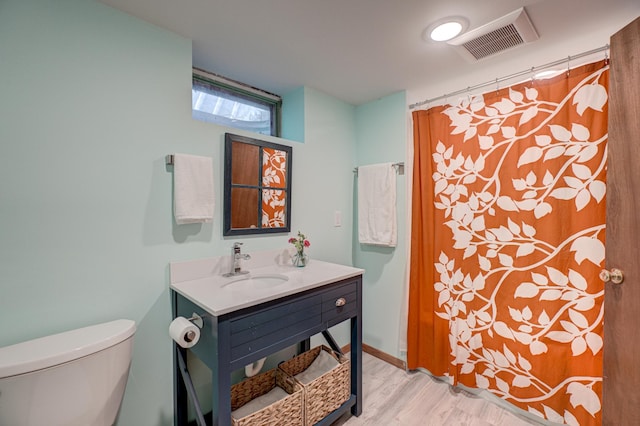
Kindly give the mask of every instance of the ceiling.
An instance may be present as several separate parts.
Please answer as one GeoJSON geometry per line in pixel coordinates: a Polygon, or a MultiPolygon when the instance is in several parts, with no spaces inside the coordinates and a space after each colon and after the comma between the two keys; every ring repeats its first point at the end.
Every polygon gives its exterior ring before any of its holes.
{"type": "Polygon", "coordinates": [[[351,104],[358,105],[400,91],[421,87],[426,83],[458,77],[526,55],[532,55],[550,48],[561,41],[589,34],[610,22],[629,22],[640,13],[640,0],[630,0],[335,0],[100,0],[106,4],[193,40],[193,66],[281,95],[301,86],[314,88],[351,104]],[[425,28],[434,21],[447,16],[465,16],[472,30],[524,6],[541,38],[536,41],[473,63],[468,62],[449,45],[424,41],[421,36],[425,28]]]}

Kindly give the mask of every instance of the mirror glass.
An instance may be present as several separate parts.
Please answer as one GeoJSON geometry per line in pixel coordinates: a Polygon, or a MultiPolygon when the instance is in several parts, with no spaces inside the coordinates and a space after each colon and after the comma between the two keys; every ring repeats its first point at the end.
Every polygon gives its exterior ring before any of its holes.
{"type": "Polygon", "coordinates": [[[292,147],[228,133],[225,136],[224,201],[224,236],[248,234],[290,232],[291,166],[292,147]]]}

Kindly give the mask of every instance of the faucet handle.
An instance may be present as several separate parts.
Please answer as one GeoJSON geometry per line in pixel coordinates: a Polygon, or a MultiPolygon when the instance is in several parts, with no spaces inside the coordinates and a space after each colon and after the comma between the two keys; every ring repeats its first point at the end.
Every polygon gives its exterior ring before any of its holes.
{"type": "Polygon", "coordinates": [[[241,245],[244,243],[239,242],[235,242],[232,248],[232,255],[235,256],[235,259],[238,259],[241,254],[241,245]]]}

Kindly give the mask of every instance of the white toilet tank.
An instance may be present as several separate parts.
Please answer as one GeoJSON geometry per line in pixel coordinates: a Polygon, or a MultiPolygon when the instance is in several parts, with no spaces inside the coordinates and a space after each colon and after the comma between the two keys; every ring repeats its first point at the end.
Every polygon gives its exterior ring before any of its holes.
{"type": "Polygon", "coordinates": [[[15,426],[110,426],[114,424],[123,397],[132,355],[135,322],[128,320],[117,320],[111,322],[95,325],[0,348],[0,425],[15,426]]]}

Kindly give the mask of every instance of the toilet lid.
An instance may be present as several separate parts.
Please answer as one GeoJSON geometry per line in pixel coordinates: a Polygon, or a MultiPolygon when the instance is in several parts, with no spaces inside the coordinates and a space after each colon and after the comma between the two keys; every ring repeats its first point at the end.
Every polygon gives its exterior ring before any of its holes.
{"type": "Polygon", "coordinates": [[[28,341],[0,348],[0,379],[30,372],[50,367],[74,360],[105,349],[121,342],[132,336],[136,329],[134,321],[123,319],[73,330],[28,341]]]}

